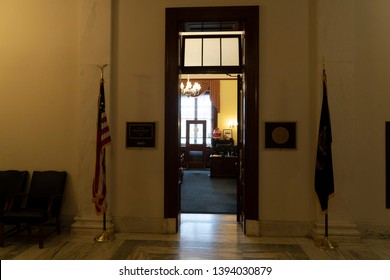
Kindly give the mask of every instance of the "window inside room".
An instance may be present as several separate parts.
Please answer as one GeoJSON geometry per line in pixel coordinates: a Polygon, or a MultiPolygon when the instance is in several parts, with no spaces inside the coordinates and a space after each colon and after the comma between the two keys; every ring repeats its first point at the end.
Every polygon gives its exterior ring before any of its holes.
{"type": "MultiPolygon", "coordinates": [[[[186,124],[185,126],[187,120],[206,120],[206,145],[211,147],[211,141],[213,126],[214,117],[213,116],[213,106],[211,101],[209,92],[206,93],[195,98],[191,97],[183,96],[181,98],[181,145],[184,146],[186,145],[186,124]]],[[[190,143],[194,143],[195,139],[191,139],[192,135],[190,138],[190,143]]]]}

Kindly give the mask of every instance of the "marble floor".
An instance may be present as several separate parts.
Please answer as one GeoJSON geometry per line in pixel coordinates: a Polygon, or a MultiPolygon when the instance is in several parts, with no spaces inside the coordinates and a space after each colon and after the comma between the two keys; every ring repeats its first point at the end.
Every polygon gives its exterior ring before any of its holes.
{"type": "Polygon", "coordinates": [[[0,248],[0,260],[127,260],[131,259],[146,260],[247,260],[255,259],[262,260],[390,260],[390,239],[367,239],[360,242],[338,243],[339,248],[333,251],[323,250],[317,247],[312,238],[266,237],[249,237],[244,235],[240,227],[235,221],[235,215],[182,214],[180,232],[176,234],[142,234],[116,233],[113,241],[101,243],[94,242],[92,236],[84,236],[72,235],[65,233],[49,237],[45,243],[43,249],[38,248],[37,240],[32,238],[9,237],[6,241],[5,247],[0,248]]]}

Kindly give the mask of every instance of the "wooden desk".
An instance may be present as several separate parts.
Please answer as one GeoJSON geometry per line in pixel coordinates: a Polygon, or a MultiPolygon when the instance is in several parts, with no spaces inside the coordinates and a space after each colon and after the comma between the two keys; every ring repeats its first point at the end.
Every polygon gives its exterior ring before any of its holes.
{"type": "Polygon", "coordinates": [[[210,177],[237,177],[237,157],[231,157],[213,156],[214,155],[210,156],[210,177]]]}

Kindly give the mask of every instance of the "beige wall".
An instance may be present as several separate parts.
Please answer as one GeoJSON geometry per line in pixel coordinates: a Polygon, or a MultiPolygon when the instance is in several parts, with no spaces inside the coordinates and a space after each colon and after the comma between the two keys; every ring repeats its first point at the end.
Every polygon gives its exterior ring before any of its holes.
{"type": "MultiPolygon", "coordinates": [[[[109,119],[113,142],[110,148],[110,214],[125,230],[162,231],[163,218],[164,103],[165,8],[183,6],[260,5],[260,116],[259,214],[262,221],[312,222],[320,217],[313,188],[315,152],[321,94],[321,77],[322,57],[325,57],[329,83],[329,96],[334,138],[334,162],[336,186],[336,195],[331,201],[331,220],[379,225],[390,225],[389,211],[384,208],[385,183],[384,134],[384,121],[390,118],[387,76],[390,72],[390,44],[385,26],[390,13],[389,3],[380,0],[368,1],[253,0],[249,1],[218,0],[200,1],[144,1],[112,0],[111,47],[110,84],[107,89],[109,102],[109,119]],[[264,150],[264,121],[297,121],[297,150],[264,150]],[[157,149],[125,149],[125,125],[127,121],[154,121],[158,122],[157,149]]],[[[83,114],[85,106],[93,108],[95,100],[85,99],[79,83],[88,67],[80,67],[80,4],[88,1],[11,0],[0,3],[0,94],[2,133],[0,139],[0,169],[63,169],[69,171],[70,179],[67,189],[64,215],[75,216],[84,208],[93,206],[89,197],[79,197],[79,189],[88,194],[93,174],[85,174],[93,169],[93,148],[83,142],[83,114]],[[80,160],[85,160],[86,169],[80,167],[80,160]]],[[[89,1],[98,3],[103,0],[89,1]]]]}
{"type": "Polygon", "coordinates": [[[237,122],[237,80],[220,80],[220,94],[221,92],[220,101],[220,111],[218,115],[218,126],[223,132],[223,129],[232,129],[232,137],[237,145],[237,127],[230,127],[230,122],[235,121],[237,122]]]}
{"type": "Polygon", "coordinates": [[[73,215],[77,213],[74,194],[74,188],[80,187],[75,180],[77,172],[78,135],[79,77],[79,7],[78,0],[64,1],[38,0],[30,1],[1,1],[0,6],[0,115],[1,123],[0,152],[0,169],[24,169],[29,171],[50,169],[65,170],[70,173],[64,208],[64,212],[73,215]]]}

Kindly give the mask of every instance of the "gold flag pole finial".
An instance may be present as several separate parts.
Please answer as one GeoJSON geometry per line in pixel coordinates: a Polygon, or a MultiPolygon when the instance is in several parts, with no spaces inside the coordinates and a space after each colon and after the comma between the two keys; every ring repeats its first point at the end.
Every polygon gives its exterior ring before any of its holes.
{"type": "Polygon", "coordinates": [[[98,69],[99,67],[101,71],[101,78],[103,81],[104,77],[103,79],[104,75],[104,68],[109,64],[105,64],[101,65],[97,65],[98,69]]]}

